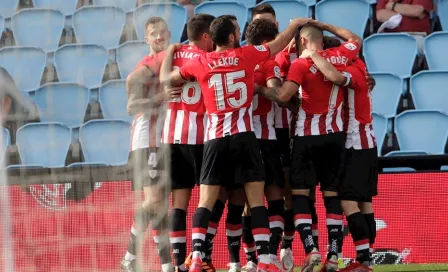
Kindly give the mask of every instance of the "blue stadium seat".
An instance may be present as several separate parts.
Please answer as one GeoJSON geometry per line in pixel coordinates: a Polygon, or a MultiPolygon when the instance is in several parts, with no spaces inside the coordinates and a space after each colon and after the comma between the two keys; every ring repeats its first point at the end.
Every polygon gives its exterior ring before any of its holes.
{"type": "Polygon", "coordinates": [[[9,18],[13,16],[13,15],[16,11],[19,1],[20,0],[1,0],[0,3],[0,15],[5,18],[9,18]]]}
{"type": "Polygon", "coordinates": [[[448,59],[447,55],[440,52],[445,52],[446,48],[448,44],[448,27],[446,32],[436,32],[432,34],[425,38],[424,45],[424,50],[429,69],[432,70],[448,70],[448,59]]]}
{"type": "Polygon", "coordinates": [[[234,2],[242,4],[249,8],[250,8],[254,7],[257,3],[257,0],[214,0],[217,2],[234,2]]]}
{"type": "Polygon", "coordinates": [[[442,165],[440,170],[444,171],[448,171],[448,165],[444,165],[443,167],[442,165]]]}
{"type": "Polygon", "coordinates": [[[438,1],[437,8],[438,15],[442,28],[444,31],[448,31],[448,2],[445,0],[443,1],[438,1]]]}
{"type": "Polygon", "coordinates": [[[378,151],[378,155],[381,155],[381,151],[387,132],[388,120],[384,116],[374,113],[373,114],[373,121],[372,123],[377,143],[378,151]]]}
{"type": "Polygon", "coordinates": [[[392,151],[384,155],[386,157],[391,157],[408,156],[423,156],[428,154],[428,153],[421,151],[405,151],[395,150],[397,151],[392,151]]]}
{"type": "Polygon", "coordinates": [[[3,33],[5,26],[5,22],[3,17],[1,15],[0,18],[0,33],[3,33]]]}
{"type": "Polygon", "coordinates": [[[117,7],[121,9],[125,12],[133,12],[136,8],[137,5],[136,0],[93,0],[93,4],[95,5],[102,6],[113,6],[117,7]]]}
{"type": "Polygon", "coordinates": [[[403,78],[407,78],[411,76],[414,63],[417,53],[417,42],[413,37],[406,33],[389,33],[385,34],[375,34],[365,39],[363,48],[363,52],[368,68],[371,73],[391,73],[403,78]]]}
{"type": "Polygon", "coordinates": [[[391,167],[389,168],[383,168],[383,172],[389,173],[400,172],[413,172],[417,171],[413,168],[407,167],[391,167]]]}
{"type": "Polygon", "coordinates": [[[79,138],[83,153],[85,162],[90,163],[101,163],[109,165],[122,165],[127,164],[130,147],[130,126],[127,122],[115,120],[93,120],[84,124],[80,129],[79,134],[79,138]]]}
{"type": "Polygon", "coordinates": [[[320,21],[326,22],[331,24],[346,28],[350,30],[362,38],[369,18],[370,10],[370,5],[362,1],[344,0],[323,0],[316,4],[316,19],[320,21]]]}
{"type": "Polygon", "coordinates": [[[16,141],[21,161],[22,166],[59,167],[64,167],[66,158],[71,141],[71,130],[67,127],[61,124],[53,123],[30,123],[18,129],[16,136],[16,141]]]}
{"type": "Polygon", "coordinates": [[[41,49],[30,47],[5,47],[0,50],[0,66],[4,67],[10,74],[13,78],[17,87],[22,91],[32,91],[40,87],[41,80],[46,64],[46,53],[41,49]]]}
{"type": "Polygon", "coordinates": [[[412,77],[410,82],[411,92],[416,109],[423,110],[435,110],[448,113],[448,90],[446,89],[448,85],[448,71],[421,71],[412,77]]]}
{"type": "Polygon", "coordinates": [[[120,9],[116,7],[106,6],[99,7],[97,6],[91,6],[87,7],[84,7],[76,11],[73,16],[73,26],[76,37],[78,43],[85,44],[95,44],[100,45],[108,49],[110,49],[118,47],[123,28],[124,28],[126,17],[125,13],[120,9]]]}
{"type": "Polygon", "coordinates": [[[380,114],[388,118],[395,116],[398,108],[399,101],[404,89],[404,81],[401,79],[391,74],[378,74],[372,73],[372,75],[376,81],[376,85],[372,93],[371,92],[373,107],[373,112],[380,114]]]}
{"type": "Polygon", "coordinates": [[[166,21],[171,32],[171,41],[172,43],[181,41],[182,36],[185,25],[187,22],[187,12],[184,7],[175,3],[159,3],[155,4],[146,4],[141,6],[135,10],[134,15],[134,22],[138,39],[143,41],[145,37],[145,24],[148,19],[152,16],[162,16],[166,21]]]}
{"type": "Polygon", "coordinates": [[[283,31],[289,24],[290,20],[299,17],[309,17],[309,7],[303,3],[299,1],[283,0],[266,0],[260,4],[269,4],[273,7],[276,12],[276,17],[279,24],[279,31],[283,31]]]}
{"type": "Polygon", "coordinates": [[[58,47],[64,25],[64,16],[60,11],[45,9],[23,9],[16,13],[12,18],[12,28],[17,46],[32,46],[41,48],[45,51],[55,51],[58,47]]]}
{"type": "Polygon", "coordinates": [[[124,79],[133,71],[137,64],[142,58],[150,53],[148,45],[143,41],[130,41],[123,44],[117,49],[116,58],[117,63],[119,68],[121,78],[124,79]]]}
{"type": "Polygon", "coordinates": [[[3,129],[3,144],[4,148],[6,148],[11,144],[11,140],[10,131],[8,129],[4,128],[3,129]]]}
{"type": "Polygon", "coordinates": [[[241,30],[241,35],[243,35],[246,23],[248,22],[248,18],[249,12],[246,6],[236,2],[205,2],[195,7],[195,14],[202,13],[210,14],[216,17],[223,15],[230,14],[234,15],[236,17],[241,30]]]}
{"type": "Polygon", "coordinates": [[[431,154],[443,154],[448,134],[448,117],[447,115],[437,111],[431,111],[409,110],[411,111],[406,111],[398,115],[395,119],[395,130],[398,142],[400,147],[400,151],[413,151],[425,152],[431,154]]]}
{"type": "Polygon", "coordinates": [[[40,118],[41,122],[55,122],[63,124],[71,128],[75,128],[81,126],[84,120],[85,113],[87,109],[90,98],[89,91],[86,87],[73,83],[50,83],[52,84],[47,84],[36,90],[33,100],[39,108],[40,118]]]}
{"type": "Polygon", "coordinates": [[[58,1],[52,0],[33,0],[34,7],[36,8],[51,9],[55,9],[60,11],[66,16],[71,15],[75,12],[78,1],[79,0],[56,0],[58,1]]]}
{"type": "Polygon", "coordinates": [[[60,82],[66,82],[70,83],[75,82],[90,88],[96,88],[100,86],[102,82],[102,79],[108,59],[108,52],[103,47],[95,45],[64,45],[55,52],[54,61],[55,66],[60,82]]]}
{"type": "Polygon", "coordinates": [[[126,84],[125,80],[111,80],[105,84],[100,87],[99,92],[99,100],[104,118],[107,119],[123,120],[124,121],[131,122],[132,118],[127,112],[127,101],[126,84]]]}

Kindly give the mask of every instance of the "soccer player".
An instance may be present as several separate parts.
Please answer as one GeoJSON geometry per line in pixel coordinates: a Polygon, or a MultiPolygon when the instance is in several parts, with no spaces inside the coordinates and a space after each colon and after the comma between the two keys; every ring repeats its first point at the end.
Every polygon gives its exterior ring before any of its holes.
{"type": "Polygon", "coordinates": [[[317,67],[330,81],[339,86],[347,86],[345,97],[345,123],[344,130],[346,134],[345,149],[345,164],[340,187],[339,196],[342,201],[342,207],[347,219],[354,242],[357,254],[357,261],[342,271],[373,271],[369,268],[371,259],[370,254],[372,250],[376,235],[376,226],[373,213],[372,202],[372,197],[377,195],[377,147],[372,125],[372,112],[371,93],[374,84],[369,79],[365,63],[359,57],[341,73],[316,51],[307,52],[317,67]]]}
{"type": "Polygon", "coordinates": [[[158,161],[158,150],[160,143],[163,120],[160,107],[167,97],[158,83],[158,74],[163,57],[158,54],[168,47],[171,35],[164,20],[159,17],[150,17],[145,25],[146,35],[145,40],[150,48],[150,55],[144,57],[137,65],[134,71],[127,77],[126,86],[128,97],[127,109],[129,114],[134,117],[131,135],[131,163],[134,168],[134,182],[133,187],[139,189],[143,187],[145,199],[141,206],[137,208],[126,254],[121,262],[121,268],[125,271],[133,272],[138,271],[137,264],[137,253],[143,240],[147,227],[152,219],[153,238],[158,248],[163,272],[172,271],[171,257],[167,229],[168,225],[167,216],[168,206],[166,194],[168,189],[165,182],[161,180],[158,172],[161,162],[158,161]],[[148,172],[150,177],[146,178],[148,172]]]}
{"type": "MultiPolygon", "coordinates": [[[[168,101],[164,126],[162,134],[162,143],[167,144],[170,156],[170,170],[172,197],[172,209],[170,215],[171,228],[170,237],[176,271],[188,271],[184,264],[186,257],[186,230],[187,226],[186,217],[192,189],[199,181],[206,124],[206,112],[200,87],[197,82],[187,82],[181,88],[179,96],[168,101]]],[[[173,53],[172,67],[167,67],[169,72],[173,69],[178,69],[191,59],[198,58],[202,53],[213,51],[213,42],[209,33],[210,24],[216,17],[206,14],[196,14],[189,19],[187,26],[187,32],[189,43],[173,53]]]]}
{"type": "MultiPolygon", "coordinates": [[[[263,61],[267,60],[283,49],[292,38],[296,29],[300,26],[305,24],[311,19],[293,19],[285,31],[278,35],[276,39],[264,45],[239,47],[240,31],[236,18],[230,14],[216,18],[209,29],[216,48],[215,52],[208,53],[190,61],[178,71],[174,71],[168,75],[162,74],[162,82],[170,86],[177,86],[189,80],[197,79],[200,84],[209,119],[204,148],[203,164],[201,174],[200,199],[198,207],[193,218],[193,256],[190,272],[201,271],[203,245],[210,217],[221,187],[245,186],[247,200],[251,208],[252,220],[252,228],[259,257],[258,270],[263,271],[278,271],[270,262],[269,253],[269,223],[264,204],[264,171],[259,147],[252,127],[252,103],[254,92],[253,76],[256,65],[263,61]]],[[[171,65],[172,58],[168,53],[163,64],[171,65]]]]}
{"type": "MultiPolygon", "coordinates": [[[[311,271],[321,260],[321,256],[314,242],[312,234],[312,218],[309,203],[310,189],[314,187],[319,180],[324,197],[324,202],[327,212],[327,224],[329,251],[324,267],[325,271],[336,271],[338,267],[337,259],[338,243],[342,234],[342,210],[340,202],[337,196],[339,178],[343,159],[344,141],[342,114],[343,89],[327,80],[323,76],[309,59],[299,58],[292,63],[285,82],[281,88],[268,90],[268,88],[258,88],[265,96],[270,97],[277,101],[287,101],[295,95],[300,86],[302,101],[302,105],[300,106],[292,151],[291,180],[295,226],[299,233],[307,256],[301,271],[311,271]]],[[[357,55],[362,42],[361,38],[348,30],[313,20],[297,32],[296,39],[296,48],[300,50],[304,49],[323,50],[323,30],[328,31],[347,41],[339,47],[322,51],[323,55],[338,66],[347,66],[357,55]]]]}

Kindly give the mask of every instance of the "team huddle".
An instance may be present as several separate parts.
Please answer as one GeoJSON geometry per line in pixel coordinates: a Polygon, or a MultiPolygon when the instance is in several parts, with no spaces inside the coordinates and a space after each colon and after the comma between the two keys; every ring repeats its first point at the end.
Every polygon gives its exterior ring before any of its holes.
{"type": "Polygon", "coordinates": [[[306,255],[300,271],[313,271],[323,260],[319,249],[315,197],[315,187],[320,185],[326,210],[326,222],[328,234],[328,253],[319,271],[371,271],[371,258],[376,230],[371,198],[377,194],[377,149],[373,132],[370,94],[375,83],[358,55],[363,40],[349,30],[307,18],[294,18],[283,32],[279,32],[274,10],[268,5],[259,5],[254,9],[252,22],[247,26],[245,34],[247,45],[240,47],[241,29],[234,15],[213,16],[204,14],[193,15],[187,23],[188,44],[169,44],[170,34],[165,21],[159,17],[151,17],[146,24],[146,41],[151,49],[151,54],[143,58],[127,79],[128,111],[134,117],[131,135],[131,158],[134,168],[134,188],[143,188],[145,200],[136,212],[127,251],[121,263],[123,271],[138,271],[137,255],[150,221],[163,271],[215,272],[212,262],[213,241],[226,204],[228,209],[225,221],[231,272],[281,271],[290,272],[294,269],[292,243],[297,230],[306,255]],[[344,214],[356,247],[356,261],[340,270],[337,262],[342,253],[344,214]],[[200,189],[200,198],[192,222],[192,253],[187,253],[187,212],[192,190],[197,184],[200,189]],[[240,258],[241,241],[247,259],[242,269],[240,258]],[[324,36],[322,31],[327,31],[340,38],[324,36]],[[148,178],[138,178],[144,172],[148,178]],[[172,203],[168,202],[170,192],[172,203]]]}

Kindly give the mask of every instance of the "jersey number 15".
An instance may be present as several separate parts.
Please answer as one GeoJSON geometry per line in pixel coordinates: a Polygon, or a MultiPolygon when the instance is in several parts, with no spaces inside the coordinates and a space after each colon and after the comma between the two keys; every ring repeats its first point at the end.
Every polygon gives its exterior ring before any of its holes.
{"type": "Polygon", "coordinates": [[[239,108],[246,103],[248,98],[247,87],[244,82],[235,82],[235,80],[240,79],[245,77],[245,70],[240,70],[242,71],[231,72],[223,74],[214,74],[209,80],[208,84],[210,88],[214,88],[215,92],[215,96],[216,106],[217,110],[224,110],[226,107],[226,102],[231,107],[235,108],[239,108]],[[235,97],[228,97],[228,95],[237,94],[235,93],[239,92],[239,100],[235,97]]]}

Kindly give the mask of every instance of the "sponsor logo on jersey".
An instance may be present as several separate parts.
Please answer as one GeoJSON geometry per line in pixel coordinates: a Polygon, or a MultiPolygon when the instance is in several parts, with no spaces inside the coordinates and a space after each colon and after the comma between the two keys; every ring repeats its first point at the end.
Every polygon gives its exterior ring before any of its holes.
{"type": "Polygon", "coordinates": [[[257,45],[259,46],[254,46],[256,50],[261,51],[262,52],[267,51],[266,47],[262,45],[257,45]]]}
{"type": "Polygon", "coordinates": [[[353,51],[357,49],[357,46],[355,44],[351,43],[347,43],[343,46],[349,50],[353,51]]]}
{"type": "Polygon", "coordinates": [[[277,66],[275,66],[274,69],[274,73],[277,78],[281,78],[281,72],[279,67],[277,66]]]}

